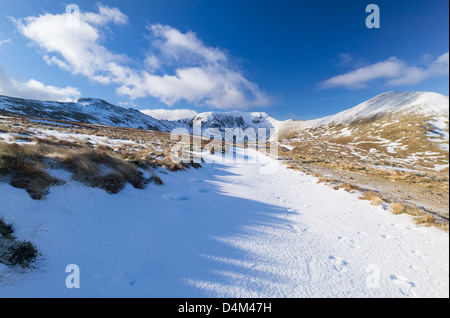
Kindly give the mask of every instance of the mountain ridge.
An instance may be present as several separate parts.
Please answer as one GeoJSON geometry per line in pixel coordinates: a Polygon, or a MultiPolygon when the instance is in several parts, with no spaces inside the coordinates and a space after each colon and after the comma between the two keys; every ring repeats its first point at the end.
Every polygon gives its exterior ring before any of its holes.
{"type": "Polygon", "coordinates": [[[193,117],[174,121],[156,119],[136,109],[117,106],[99,98],[79,98],[73,102],[44,101],[16,98],[0,95],[0,109],[13,114],[50,119],[76,121],[113,126],[155,130],[170,131],[176,128],[184,128],[193,133],[193,127],[201,124],[203,130],[209,128],[217,128],[222,131],[226,128],[239,128],[243,129],[252,128],[256,130],[263,128],[273,133],[276,129],[279,139],[287,138],[306,129],[317,128],[321,126],[338,125],[348,125],[363,119],[367,121],[379,119],[384,116],[404,116],[413,114],[430,118],[442,128],[442,122],[448,120],[448,112],[449,97],[437,93],[416,91],[404,92],[389,91],[378,95],[356,106],[333,115],[312,120],[302,121],[290,120],[280,121],[263,112],[244,112],[240,111],[222,112],[217,111],[200,113],[193,117]]]}

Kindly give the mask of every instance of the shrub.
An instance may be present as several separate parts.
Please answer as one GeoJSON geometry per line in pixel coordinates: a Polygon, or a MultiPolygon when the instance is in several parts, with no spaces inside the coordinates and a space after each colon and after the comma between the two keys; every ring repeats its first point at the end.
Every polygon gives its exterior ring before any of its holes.
{"type": "Polygon", "coordinates": [[[3,237],[8,238],[12,238],[12,236],[13,232],[14,232],[11,224],[7,224],[2,217],[1,219],[0,217],[0,235],[3,237]]]}
{"type": "Polygon", "coordinates": [[[12,266],[20,265],[23,268],[28,268],[36,259],[38,255],[38,251],[34,245],[30,242],[26,241],[13,241],[9,246],[2,254],[0,258],[4,264],[12,266]]]}

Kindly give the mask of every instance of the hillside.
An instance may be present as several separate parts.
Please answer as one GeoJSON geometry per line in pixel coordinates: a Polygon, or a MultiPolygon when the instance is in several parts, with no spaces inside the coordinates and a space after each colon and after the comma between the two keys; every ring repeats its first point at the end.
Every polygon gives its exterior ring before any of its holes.
{"type": "Polygon", "coordinates": [[[281,123],[278,127],[280,140],[295,152],[307,151],[316,153],[325,154],[332,160],[338,161],[342,157],[352,160],[368,163],[384,163],[388,166],[439,171],[448,169],[449,133],[449,98],[439,94],[424,92],[411,92],[403,93],[389,92],[375,97],[355,107],[335,115],[311,121],[297,122],[293,121],[281,123]]]}
{"type": "Polygon", "coordinates": [[[377,96],[355,107],[335,115],[315,120],[299,122],[295,121],[282,122],[278,127],[280,140],[280,154],[291,168],[321,175],[332,184],[341,182],[375,190],[389,200],[399,201],[404,204],[417,206],[444,218],[448,223],[449,165],[449,98],[439,94],[424,92],[409,92],[403,93],[389,92],[377,96]]]}
{"type": "MultiPolygon", "coordinates": [[[[442,170],[418,167],[408,170],[373,157],[357,157],[356,152],[344,154],[335,151],[338,136],[329,133],[335,128],[345,135],[345,129],[355,134],[377,122],[329,123],[296,131],[292,138],[281,140],[279,158],[271,158],[260,151],[229,145],[223,149],[235,160],[225,161],[222,153],[204,154],[201,161],[196,152],[190,155],[199,162],[173,163],[170,153],[177,141],[171,139],[169,132],[104,125],[133,125],[138,123],[124,120],[133,114],[102,101],[82,99],[68,104],[29,102],[13,105],[11,101],[3,102],[4,113],[0,117],[0,297],[356,297],[448,297],[448,189],[448,175],[442,170]],[[81,289],[66,289],[64,272],[68,264],[76,264],[81,270],[81,289]],[[366,282],[369,273],[377,274],[376,288],[366,282]],[[52,116],[55,120],[28,116],[52,116]],[[260,172],[270,167],[270,175],[260,172]]],[[[204,127],[266,128],[284,125],[261,113],[216,113],[197,117],[204,127]]],[[[158,121],[143,117],[142,123],[152,123],[163,129],[158,121]]],[[[189,121],[169,124],[189,127],[189,121]]],[[[375,119],[390,121],[388,114],[375,119]]],[[[397,123],[390,123],[392,132],[397,123]]],[[[419,119],[414,113],[411,121],[419,119]]]]}
{"type": "Polygon", "coordinates": [[[130,108],[128,109],[113,105],[101,99],[87,98],[80,98],[74,102],[63,102],[45,101],[29,100],[4,96],[0,96],[0,109],[9,114],[18,115],[56,120],[60,120],[105,125],[109,126],[122,127],[169,131],[175,127],[173,122],[157,120],[134,109],[130,108]]]}

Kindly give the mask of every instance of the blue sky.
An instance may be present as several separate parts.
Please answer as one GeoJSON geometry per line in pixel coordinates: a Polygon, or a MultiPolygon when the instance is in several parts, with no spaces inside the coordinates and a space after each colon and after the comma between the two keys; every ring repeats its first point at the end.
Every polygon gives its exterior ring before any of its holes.
{"type": "Polygon", "coordinates": [[[113,103],[140,109],[193,109],[198,112],[214,110],[233,110],[264,111],[279,119],[309,119],[337,113],[387,90],[424,90],[449,95],[448,55],[449,47],[449,0],[343,1],[296,1],[232,0],[102,1],[98,3],[87,1],[74,2],[81,10],[78,20],[66,20],[75,17],[64,13],[69,2],[53,1],[0,0],[0,94],[31,98],[68,100],[80,96],[103,98],[113,103]],[[367,29],[365,7],[371,3],[379,5],[381,28],[367,29]]]}

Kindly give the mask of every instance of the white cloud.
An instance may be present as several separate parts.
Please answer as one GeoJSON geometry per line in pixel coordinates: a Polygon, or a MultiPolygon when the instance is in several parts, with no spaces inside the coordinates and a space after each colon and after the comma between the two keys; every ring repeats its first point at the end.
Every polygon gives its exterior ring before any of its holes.
{"type": "Polygon", "coordinates": [[[127,76],[130,70],[120,65],[128,59],[124,56],[112,53],[107,49],[99,44],[101,33],[99,27],[110,23],[121,24],[126,23],[127,19],[120,11],[99,5],[99,13],[80,13],[78,22],[74,23],[71,15],[67,13],[55,15],[49,14],[44,14],[37,17],[29,17],[15,21],[18,30],[26,37],[30,39],[45,52],[44,58],[47,63],[56,65],[75,74],[82,74],[95,81],[106,84],[124,80],[123,76],[127,76]]]}
{"type": "Polygon", "coordinates": [[[0,40],[0,47],[5,44],[12,44],[12,43],[11,39],[6,39],[4,40],[0,40]]]}
{"type": "Polygon", "coordinates": [[[59,101],[65,102],[72,101],[81,95],[78,89],[71,87],[62,88],[44,84],[34,79],[30,79],[29,81],[25,82],[20,81],[10,78],[3,68],[0,67],[0,95],[31,99],[59,101]]]}
{"type": "Polygon", "coordinates": [[[117,8],[111,8],[103,5],[99,3],[98,6],[99,12],[98,14],[94,13],[90,13],[88,12],[83,15],[83,20],[89,23],[100,25],[104,25],[110,22],[117,24],[126,24],[128,21],[128,17],[124,14],[117,8]]]}
{"type": "Polygon", "coordinates": [[[76,27],[67,22],[69,14],[44,14],[37,17],[29,17],[15,21],[18,30],[40,48],[44,52],[43,56],[46,62],[76,74],[81,74],[96,82],[106,85],[116,85],[116,92],[132,99],[154,96],[170,106],[181,101],[186,101],[196,105],[205,105],[220,109],[239,108],[243,109],[255,106],[264,106],[270,103],[270,97],[254,83],[245,78],[230,60],[225,51],[207,46],[192,32],[183,33],[169,26],[157,24],[148,27],[148,37],[152,46],[142,64],[141,70],[129,67],[130,62],[127,56],[116,54],[101,45],[102,29],[107,23],[124,24],[129,20],[119,9],[99,5],[99,13],[81,12],[76,27]],[[172,70],[169,74],[168,69],[172,70]]]}
{"type": "Polygon", "coordinates": [[[392,86],[414,85],[419,83],[426,79],[436,77],[445,76],[449,76],[449,52],[446,52],[431,63],[429,63],[426,67],[410,66],[406,62],[395,57],[392,57],[385,61],[374,64],[361,67],[353,71],[341,75],[335,76],[319,84],[320,88],[344,87],[351,89],[360,89],[368,87],[369,83],[377,79],[384,79],[387,85],[392,86]]]}
{"type": "Polygon", "coordinates": [[[160,50],[163,56],[167,58],[172,58],[177,61],[185,62],[210,63],[227,62],[227,55],[222,50],[205,46],[197,37],[196,34],[190,31],[183,33],[169,26],[159,24],[155,24],[148,27],[151,34],[151,40],[154,47],[160,50]]]}
{"type": "Polygon", "coordinates": [[[161,120],[167,120],[174,121],[184,119],[191,118],[197,115],[198,114],[196,111],[188,109],[176,109],[172,110],[164,109],[150,109],[146,110],[141,110],[141,112],[154,118],[161,120]]]}

